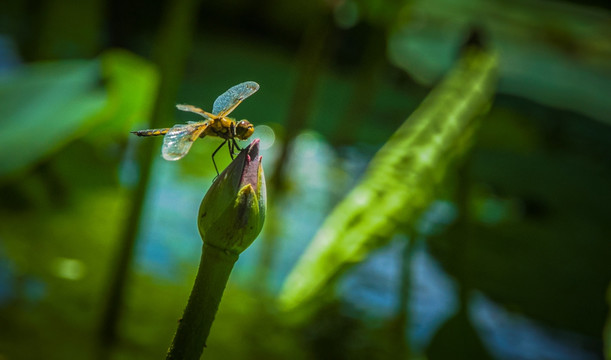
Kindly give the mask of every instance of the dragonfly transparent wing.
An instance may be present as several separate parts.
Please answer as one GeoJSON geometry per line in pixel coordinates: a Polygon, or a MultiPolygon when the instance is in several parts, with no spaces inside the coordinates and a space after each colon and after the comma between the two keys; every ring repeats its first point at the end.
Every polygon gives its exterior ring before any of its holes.
{"type": "Polygon", "coordinates": [[[212,118],[211,114],[205,111],[200,108],[190,105],[184,104],[177,104],[176,106],[178,110],[195,113],[200,115],[207,119],[208,119],[212,118]]]}
{"type": "Polygon", "coordinates": [[[162,155],[164,159],[172,161],[179,160],[187,154],[193,143],[208,126],[208,121],[204,122],[187,124],[178,124],[171,128],[165,136],[162,148],[162,155]]]}
{"type": "Polygon", "coordinates": [[[212,113],[218,116],[227,116],[245,99],[255,93],[259,88],[259,84],[253,81],[249,81],[233,86],[215,100],[213,107],[212,113]]]}

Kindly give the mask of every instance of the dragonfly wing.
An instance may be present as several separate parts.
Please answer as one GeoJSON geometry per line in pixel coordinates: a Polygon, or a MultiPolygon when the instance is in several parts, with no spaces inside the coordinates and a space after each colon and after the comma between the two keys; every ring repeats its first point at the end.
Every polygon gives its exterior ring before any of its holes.
{"type": "Polygon", "coordinates": [[[172,161],[179,160],[187,154],[193,143],[208,126],[208,122],[202,122],[194,124],[180,124],[176,125],[169,130],[165,136],[162,148],[162,155],[164,159],[172,161]]]}
{"type": "Polygon", "coordinates": [[[259,84],[253,81],[249,81],[233,86],[215,100],[213,107],[212,113],[218,117],[227,116],[232,111],[245,99],[256,92],[259,88],[259,84]]]}
{"type": "Polygon", "coordinates": [[[178,110],[195,113],[200,115],[207,119],[211,118],[211,114],[201,109],[191,105],[185,104],[177,104],[176,106],[178,110]]]}

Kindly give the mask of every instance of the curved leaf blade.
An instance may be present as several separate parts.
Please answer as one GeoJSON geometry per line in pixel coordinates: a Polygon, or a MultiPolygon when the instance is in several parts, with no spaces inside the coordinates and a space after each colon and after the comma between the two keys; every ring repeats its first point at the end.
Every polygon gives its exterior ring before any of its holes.
{"type": "Polygon", "coordinates": [[[351,265],[363,260],[367,255],[395,233],[399,227],[412,224],[433,199],[433,192],[442,179],[452,160],[465,153],[469,146],[478,123],[479,115],[490,103],[496,82],[497,62],[495,55],[476,49],[470,49],[443,82],[434,89],[418,108],[405,122],[374,157],[363,179],[333,211],[316,234],[312,242],[286,280],[279,296],[280,305],[285,309],[293,309],[310,301],[325,290],[334,278],[351,265]]]}

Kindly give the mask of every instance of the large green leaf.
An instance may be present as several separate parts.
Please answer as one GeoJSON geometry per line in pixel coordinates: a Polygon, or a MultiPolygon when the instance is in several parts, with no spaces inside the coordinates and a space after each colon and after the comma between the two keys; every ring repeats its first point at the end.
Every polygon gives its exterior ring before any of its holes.
{"type": "Polygon", "coordinates": [[[499,53],[499,92],[529,99],[545,105],[577,112],[610,124],[609,114],[611,110],[608,95],[611,91],[611,50],[611,17],[610,13],[581,5],[575,2],[539,1],[513,1],[505,2],[482,0],[412,0],[406,6],[389,40],[389,58],[394,64],[408,72],[412,78],[427,84],[434,83],[453,63],[456,51],[463,43],[473,29],[478,29],[484,42],[499,53]]]}
{"type": "Polygon", "coordinates": [[[13,176],[40,161],[72,140],[89,134],[87,141],[102,142],[117,136],[123,137],[135,122],[143,123],[148,118],[157,86],[157,73],[150,63],[125,51],[113,50],[102,55],[100,60],[79,60],[27,65],[17,71],[0,76],[0,124],[2,128],[0,135],[0,177],[13,176]],[[106,81],[106,88],[102,87],[102,80],[106,81]]]}
{"type": "Polygon", "coordinates": [[[432,199],[433,192],[442,179],[452,159],[464,153],[472,139],[479,115],[489,104],[495,85],[497,62],[495,56],[477,49],[470,49],[443,82],[439,84],[382,148],[374,158],[363,179],[335,209],[325,222],[306,251],[288,277],[280,294],[281,305],[288,309],[296,307],[318,296],[336,276],[350,265],[363,260],[369,253],[391,237],[400,226],[413,224],[420,212],[425,209],[432,199]]]}
{"type": "Polygon", "coordinates": [[[98,82],[99,65],[98,61],[67,61],[56,63],[45,63],[26,66],[18,71],[0,77],[0,120],[2,127],[0,134],[0,176],[5,176],[23,169],[79,135],[93,120],[92,116],[103,108],[106,101],[106,93],[97,86],[98,82]]]}
{"type": "Polygon", "coordinates": [[[158,73],[154,65],[148,61],[124,50],[115,49],[107,51],[101,56],[102,72],[103,78],[107,80],[108,101],[103,111],[99,114],[100,120],[88,135],[88,141],[99,142],[112,141],[116,137],[123,137],[138,124],[148,123],[156,96],[159,79],[158,73]]]}

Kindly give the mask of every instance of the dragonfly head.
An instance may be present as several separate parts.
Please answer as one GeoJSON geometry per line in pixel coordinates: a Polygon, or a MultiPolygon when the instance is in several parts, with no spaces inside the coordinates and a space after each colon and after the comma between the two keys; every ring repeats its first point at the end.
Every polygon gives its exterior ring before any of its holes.
{"type": "Polygon", "coordinates": [[[249,138],[253,133],[254,131],[254,127],[249,121],[245,120],[242,120],[237,123],[236,128],[236,137],[241,140],[245,140],[249,138]]]}

